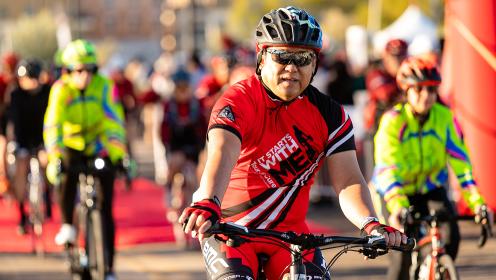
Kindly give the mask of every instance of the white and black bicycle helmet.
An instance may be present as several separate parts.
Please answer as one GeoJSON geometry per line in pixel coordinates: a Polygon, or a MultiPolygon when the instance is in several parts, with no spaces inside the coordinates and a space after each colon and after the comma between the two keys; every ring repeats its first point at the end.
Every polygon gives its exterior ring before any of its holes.
{"type": "Polygon", "coordinates": [[[260,66],[263,50],[270,46],[292,46],[312,49],[318,53],[322,48],[322,31],[318,23],[315,18],[303,10],[292,6],[272,10],[263,16],[258,25],[256,31],[256,45],[257,58],[256,73],[260,76],[260,66]]]}
{"type": "Polygon", "coordinates": [[[303,10],[292,6],[272,10],[263,16],[258,25],[256,31],[257,52],[269,46],[295,46],[313,49],[318,52],[322,49],[322,31],[318,23],[315,18],[303,10]]]}

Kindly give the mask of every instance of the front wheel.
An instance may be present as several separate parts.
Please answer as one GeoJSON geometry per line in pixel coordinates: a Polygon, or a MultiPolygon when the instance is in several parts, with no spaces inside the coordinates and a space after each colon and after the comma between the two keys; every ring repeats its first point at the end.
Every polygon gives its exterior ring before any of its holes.
{"type": "Polygon", "coordinates": [[[435,280],[458,280],[459,278],[453,259],[448,255],[442,255],[439,259],[439,260],[435,273],[435,280]]]}
{"type": "Polygon", "coordinates": [[[106,252],[104,239],[103,228],[101,213],[97,210],[92,210],[89,215],[88,228],[88,238],[87,242],[89,263],[89,269],[91,276],[92,280],[103,280],[105,277],[105,272],[107,264],[105,251],[106,252]]]}

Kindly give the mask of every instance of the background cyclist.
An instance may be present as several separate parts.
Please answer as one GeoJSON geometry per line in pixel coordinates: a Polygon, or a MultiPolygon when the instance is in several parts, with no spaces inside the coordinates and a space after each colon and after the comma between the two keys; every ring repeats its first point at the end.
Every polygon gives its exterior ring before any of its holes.
{"type": "MultiPolygon", "coordinates": [[[[357,163],[351,120],[341,106],[309,84],[316,71],[317,55],[322,47],[322,31],[315,18],[302,10],[294,7],[274,9],[262,18],[256,30],[257,50],[257,74],[228,88],[215,105],[210,118],[208,137],[206,166],[198,189],[193,197],[194,203],[184,211],[179,220],[185,227],[185,232],[201,237],[206,264],[211,250],[217,251],[225,266],[207,267],[210,279],[224,279],[231,277],[256,278],[258,264],[257,255],[264,254],[269,257],[264,269],[268,279],[277,279],[285,270],[290,262],[290,253],[280,247],[264,243],[249,242],[235,248],[227,247],[223,242],[204,235],[205,231],[220,218],[253,228],[272,229],[283,231],[308,232],[305,218],[309,203],[309,191],[314,175],[324,160],[328,162],[333,186],[339,197],[341,208],[348,219],[367,233],[383,234],[391,246],[406,242],[406,237],[396,230],[377,222],[366,184],[357,163]]],[[[320,250],[316,250],[306,258],[314,263],[306,263],[308,276],[322,276],[319,268],[324,262],[320,250]]]]}
{"type": "MultiPolygon", "coordinates": [[[[456,214],[449,200],[444,186],[448,177],[448,165],[452,168],[462,187],[463,198],[477,215],[484,201],[479,192],[474,179],[467,149],[463,141],[460,129],[457,125],[449,109],[436,102],[441,77],[436,65],[429,61],[416,57],[410,57],[402,63],[397,75],[397,83],[404,93],[407,102],[398,104],[383,115],[375,139],[375,157],[376,165],[374,173],[373,184],[385,201],[389,216],[389,224],[396,228],[401,228],[400,217],[402,212],[411,205],[426,216],[430,210],[444,209],[452,216],[449,226],[442,228],[446,237],[446,251],[454,260],[457,254],[460,237],[459,229],[455,218],[456,214]]],[[[411,257],[409,253],[400,253],[392,252],[388,275],[388,279],[408,279],[411,257]]]]}
{"type": "Polygon", "coordinates": [[[191,203],[191,196],[198,182],[196,174],[196,169],[198,162],[199,153],[204,148],[206,124],[203,107],[197,98],[195,97],[190,85],[190,74],[183,69],[179,69],[170,76],[174,84],[174,89],[171,97],[163,103],[164,116],[161,126],[161,139],[166,149],[167,165],[167,174],[165,183],[167,216],[170,221],[174,223],[174,232],[176,240],[176,244],[183,246],[187,245],[182,228],[176,222],[183,209],[191,203]],[[173,185],[177,184],[182,185],[182,189],[180,192],[172,191],[173,185]]]}
{"type": "MultiPolygon", "coordinates": [[[[37,152],[39,161],[44,174],[44,170],[47,164],[47,159],[43,144],[43,119],[47,107],[50,89],[49,85],[42,82],[40,79],[43,69],[41,61],[34,59],[21,60],[17,67],[17,72],[18,84],[11,93],[11,100],[9,112],[9,118],[13,128],[14,136],[13,140],[17,143],[16,155],[16,165],[14,179],[14,192],[19,205],[20,219],[18,229],[19,234],[23,234],[27,231],[28,218],[24,206],[24,201],[26,196],[27,178],[31,153],[37,152]]],[[[51,204],[47,202],[47,207],[51,204]]]]}
{"type": "MultiPolygon", "coordinates": [[[[119,102],[112,82],[98,73],[97,59],[94,45],[86,40],[78,39],[70,43],[64,50],[62,59],[68,73],[63,75],[53,86],[51,92],[44,123],[44,140],[48,152],[49,162],[47,169],[47,178],[54,184],[61,183],[59,195],[63,225],[55,238],[55,242],[60,245],[74,241],[76,234],[72,224],[75,195],[77,190],[78,172],[70,167],[85,165],[87,160],[98,156],[105,158],[108,164],[116,164],[126,156],[125,136],[123,110],[119,102]],[[60,183],[60,164],[62,164],[66,173],[64,180],[60,183]]],[[[98,201],[97,207],[102,211],[105,238],[109,255],[110,262],[106,279],[115,279],[113,272],[114,244],[115,235],[114,222],[112,215],[113,189],[116,170],[110,169],[98,174],[102,188],[97,189],[98,201]]]]}
{"type": "Polygon", "coordinates": [[[1,63],[0,82],[0,194],[5,193],[9,187],[9,181],[7,177],[6,160],[6,149],[7,143],[6,132],[7,120],[8,118],[7,113],[9,108],[10,98],[10,93],[17,84],[16,66],[19,61],[18,55],[12,52],[7,52],[2,55],[1,63]]]}

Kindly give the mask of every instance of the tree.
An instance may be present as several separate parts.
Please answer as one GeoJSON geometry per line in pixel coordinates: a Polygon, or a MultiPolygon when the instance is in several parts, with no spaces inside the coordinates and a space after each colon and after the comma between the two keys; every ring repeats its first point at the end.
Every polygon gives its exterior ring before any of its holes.
{"type": "MultiPolygon", "coordinates": [[[[381,0],[381,27],[383,28],[389,25],[397,19],[411,3],[419,6],[421,10],[429,16],[437,18],[442,11],[436,9],[442,9],[442,4],[443,0],[381,0]]],[[[368,10],[368,1],[360,1],[355,7],[353,13],[358,24],[365,25],[367,24],[368,10]]]]}
{"type": "Polygon", "coordinates": [[[47,10],[43,10],[33,15],[24,15],[16,20],[10,33],[12,41],[13,50],[23,57],[35,57],[43,60],[46,62],[51,62],[57,49],[56,32],[56,26],[51,13],[47,10]]]}

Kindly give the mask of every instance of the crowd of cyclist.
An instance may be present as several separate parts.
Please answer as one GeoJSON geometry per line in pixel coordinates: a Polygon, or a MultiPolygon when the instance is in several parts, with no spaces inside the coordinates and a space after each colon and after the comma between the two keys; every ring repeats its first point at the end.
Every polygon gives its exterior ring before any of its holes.
{"type": "MultiPolygon", "coordinates": [[[[368,234],[376,230],[385,235],[402,228],[397,218],[411,205],[417,205],[424,213],[433,208],[443,208],[456,215],[446,190],[448,163],[460,181],[463,197],[476,215],[485,203],[478,190],[461,132],[450,110],[439,102],[438,87],[442,80],[438,70],[438,61],[429,56],[408,58],[407,43],[400,39],[393,39],[386,45],[382,61],[356,76],[349,73],[345,60],[338,55],[332,58],[321,52],[322,42],[317,40],[304,42],[273,38],[264,33],[262,21],[257,30],[257,54],[226,39],[226,53],[210,58],[207,67],[196,54],[181,64],[163,54],[151,71],[138,59],[110,69],[108,77],[101,73],[94,43],[78,39],[56,53],[50,67],[35,58],[21,58],[13,53],[3,54],[0,81],[0,192],[14,194],[19,211],[18,233],[25,234],[29,222],[24,204],[29,157],[35,154],[46,172],[47,192],[56,186],[62,213],[62,226],[54,241],[59,245],[74,241],[76,234],[72,221],[77,175],[70,167],[93,157],[101,157],[116,168],[101,175],[102,185],[100,206],[107,226],[106,237],[111,258],[106,279],[115,279],[113,263],[115,233],[112,212],[113,188],[117,167],[128,167],[132,156],[130,143],[140,134],[135,132],[140,110],[150,104],[160,104],[163,115],[158,134],[166,152],[167,168],[155,172],[163,172],[167,209],[173,209],[176,202],[171,194],[174,182],[181,179],[185,186],[196,189],[203,175],[208,182],[213,174],[202,174],[206,164],[210,164],[205,148],[207,130],[211,138],[233,141],[230,137],[235,136],[244,141],[244,129],[234,124],[236,104],[228,97],[216,104],[225,92],[232,92],[232,85],[247,78],[252,84],[260,79],[263,89],[278,96],[269,96],[274,103],[280,99],[276,87],[261,78],[261,70],[270,55],[275,64],[287,63],[286,68],[304,68],[318,63],[319,68],[308,72],[315,85],[310,92],[305,91],[305,97],[323,93],[338,101],[329,103],[336,108],[353,104],[353,92],[367,88],[369,102],[364,113],[367,135],[374,148],[363,151],[373,158],[375,167],[369,187],[374,199],[375,211],[385,216],[380,223],[370,211],[365,221],[352,221],[368,234]],[[14,174],[10,174],[6,158],[8,141],[16,142],[14,174]],[[306,55],[305,62],[299,57],[282,58],[292,47],[306,55]],[[424,138],[420,144],[425,153],[418,154],[417,143],[424,138]],[[223,128],[228,135],[221,135],[217,128],[223,128]],[[303,62],[296,66],[296,58],[303,62]]],[[[182,208],[166,215],[174,224],[185,207],[181,222],[185,222],[194,215],[206,215],[202,221],[187,225],[187,232],[198,230],[205,220],[213,222],[229,215],[229,197],[221,204],[215,196],[198,197],[198,191],[190,207],[192,196],[184,197],[182,208]]],[[[292,24],[298,25],[307,20],[315,21],[312,16],[297,8],[287,7],[267,14],[275,23],[281,14],[292,14],[292,24]]],[[[405,255],[401,258],[393,258],[388,279],[405,279],[409,256],[405,255]]],[[[449,225],[448,253],[456,258],[460,236],[456,221],[449,225]]],[[[341,156],[355,149],[354,143],[339,142],[341,156]]],[[[310,139],[299,130],[298,142],[310,139]]],[[[318,23],[314,22],[315,33],[323,34],[318,23]]],[[[292,99],[280,103],[288,107],[292,99]]],[[[315,160],[317,155],[312,153],[308,160],[315,160]]],[[[325,156],[333,157],[334,149],[325,156]]],[[[342,118],[347,121],[347,115],[343,112],[342,118]]],[[[307,230],[303,224],[298,230],[307,230]]],[[[144,127],[145,135],[150,128],[144,127]]]]}

